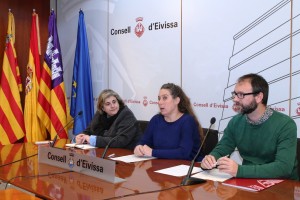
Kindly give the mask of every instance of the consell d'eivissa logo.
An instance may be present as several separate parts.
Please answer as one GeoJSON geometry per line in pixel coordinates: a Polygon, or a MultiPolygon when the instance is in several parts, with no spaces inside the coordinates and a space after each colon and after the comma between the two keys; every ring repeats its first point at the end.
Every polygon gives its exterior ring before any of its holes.
{"type": "MultiPolygon", "coordinates": [[[[164,22],[152,22],[148,25],[147,26],[149,31],[155,31],[169,29],[178,28],[178,26],[179,22],[174,21],[176,22],[162,21],[164,22]]],[[[143,24],[144,17],[137,17],[135,20],[137,24],[135,26],[134,30],[135,34],[138,38],[142,37],[145,32],[145,27],[143,24]]],[[[111,28],[110,30],[110,34],[113,36],[126,34],[130,34],[131,32],[131,26],[125,26],[122,28],[111,28]]]]}
{"type": "Polygon", "coordinates": [[[157,105],[158,103],[158,101],[148,100],[147,98],[149,97],[145,96],[144,95],[143,100],[131,99],[123,99],[124,103],[127,104],[141,104],[145,107],[147,107],[149,105],[157,105]]]}

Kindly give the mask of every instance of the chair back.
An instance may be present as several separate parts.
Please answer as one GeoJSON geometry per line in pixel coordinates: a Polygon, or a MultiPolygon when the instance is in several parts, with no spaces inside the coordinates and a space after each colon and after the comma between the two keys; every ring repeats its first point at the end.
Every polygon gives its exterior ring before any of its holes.
{"type": "Polygon", "coordinates": [[[206,138],[206,140],[204,144],[200,153],[200,155],[204,156],[209,154],[214,148],[217,145],[218,141],[218,131],[213,129],[210,129],[208,133],[207,133],[208,129],[207,128],[203,128],[203,132],[205,136],[206,133],[208,134],[206,138]]]}
{"type": "Polygon", "coordinates": [[[140,128],[142,132],[142,135],[146,129],[148,125],[149,121],[142,120],[138,120],[139,126],[140,124],[140,128]]]}
{"type": "Polygon", "coordinates": [[[300,176],[300,164],[299,166],[300,162],[300,138],[297,138],[297,154],[298,168],[298,176],[300,176]]]}

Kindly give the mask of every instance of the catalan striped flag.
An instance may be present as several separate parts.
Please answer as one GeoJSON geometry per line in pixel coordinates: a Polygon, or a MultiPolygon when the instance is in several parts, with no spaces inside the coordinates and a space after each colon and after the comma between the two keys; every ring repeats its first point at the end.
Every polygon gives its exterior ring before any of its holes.
{"type": "Polygon", "coordinates": [[[15,26],[13,13],[9,12],[8,15],[8,27],[6,41],[6,45],[4,54],[2,72],[0,86],[0,97],[1,101],[0,106],[0,143],[3,145],[10,144],[14,143],[25,136],[25,131],[23,115],[21,104],[20,92],[22,91],[22,86],[21,79],[17,62],[17,58],[16,53],[14,46],[15,40],[15,26]]]}
{"type": "Polygon", "coordinates": [[[25,100],[24,118],[26,133],[26,142],[33,142],[41,140],[45,140],[47,136],[45,127],[40,120],[37,115],[37,101],[39,88],[40,76],[41,67],[40,64],[40,58],[41,52],[40,48],[39,25],[38,15],[33,11],[32,17],[31,36],[30,41],[29,56],[29,60],[27,66],[27,73],[25,91],[26,91],[25,100]]]}
{"type": "MultiPolygon", "coordinates": [[[[51,135],[51,140],[58,134],[59,138],[67,138],[68,136],[67,131],[69,127],[64,127],[67,123],[71,121],[70,111],[66,97],[65,92],[65,88],[63,76],[63,66],[61,52],[57,31],[56,22],[56,18],[53,9],[50,14],[48,26],[48,34],[49,34],[46,52],[44,56],[44,61],[42,69],[41,74],[40,86],[38,96],[38,106],[37,110],[38,116],[44,125],[51,135]]],[[[71,125],[73,123],[68,123],[71,125]]]]}
{"type": "Polygon", "coordinates": [[[19,143],[17,144],[0,146],[0,150],[1,162],[4,165],[15,162],[13,165],[13,167],[1,167],[2,175],[8,180],[14,177],[22,175],[22,166],[21,162],[17,162],[15,161],[20,161],[24,156],[24,149],[25,151],[24,144],[28,144],[26,143],[19,143]]]}

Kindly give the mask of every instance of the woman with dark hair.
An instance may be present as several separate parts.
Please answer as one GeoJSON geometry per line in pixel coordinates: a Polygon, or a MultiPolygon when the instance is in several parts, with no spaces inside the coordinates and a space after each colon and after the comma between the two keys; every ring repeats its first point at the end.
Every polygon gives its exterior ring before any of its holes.
{"type": "Polygon", "coordinates": [[[114,91],[110,89],[106,89],[101,92],[98,98],[97,111],[88,127],[82,133],[78,134],[75,138],[75,142],[78,144],[87,143],[93,146],[100,147],[105,147],[111,140],[111,139],[120,134],[120,136],[116,138],[114,142],[111,143],[110,147],[118,148],[122,148],[133,149],[138,141],[141,134],[140,128],[138,122],[133,113],[124,103],[120,96],[114,91]]]}
{"type": "Polygon", "coordinates": [[[194,113],[189,99],[180,87],[172,83],[167,83],[162,86],[159,92],[158,99],[158,104],[160,111],[160,113],[152,117],[147,128],[138,144],[133,151],[136,156],[151,156],[159,158],[192,160],[196,154],[200,145],[200,141],[203,137],[202,128],[194,113]]]}

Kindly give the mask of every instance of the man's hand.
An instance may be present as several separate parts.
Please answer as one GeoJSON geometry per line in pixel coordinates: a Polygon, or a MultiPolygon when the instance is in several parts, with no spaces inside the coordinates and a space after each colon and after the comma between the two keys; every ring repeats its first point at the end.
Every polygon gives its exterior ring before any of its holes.
{"type": "Polygon", "coordinates": [[[217,164],[215,157],[211,155],[206,155],[201,162],[201,168],[206,169],[211,169],[215,167],[216,167],[216,162],[217,164]]]}
{"type": "Polygon", "coordinates": [[[238,164],[233,160],[227,157],[223,157],[219,158],[217,162],[218,162],[218,170],[219,168],[220,172],[224,172],[229,174],[233,176],[234,177],[236,177],[238,169],[238,164]]]}

